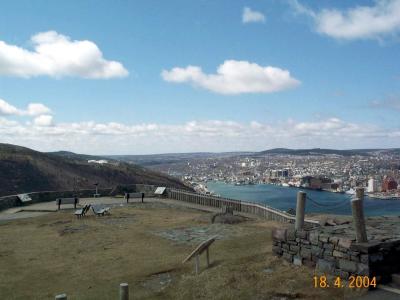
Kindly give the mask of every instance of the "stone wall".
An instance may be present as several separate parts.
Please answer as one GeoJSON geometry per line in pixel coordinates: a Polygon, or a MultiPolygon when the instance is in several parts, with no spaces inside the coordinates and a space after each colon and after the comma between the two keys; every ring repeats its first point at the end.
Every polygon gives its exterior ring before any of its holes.
{"type": "MultiPolygon", "coordinates": [[[[72,197],[77,193],[74,191],[46,191],[42,192],[35,192],[27,194],[31,197],[32,201],[28,204],[43,202],[55,201],[55,199],[60,198],[67,198],[72,197]]],[[[87,189],[83,190],[78,190],[77,194],[81,198],[86,197],[93,197],[96,191],[95,189],[87,189]]],[[[106,188],[104,189],[98,189],[98,193],[102,196],[108,196],[111,190],[110,188],[106,188]]]]}
{"type": "Polygon", "coordinates": [[[132,192],[141,192],[145,193],[145,197],[151,197],[155,196],[154,193],[157,186],[153,185],[137,184],[135,184],[135,190],[132,192]]]}
{"type": "Polygon", "coordinates": [[[344,279],[348,279],[350,275],[376,276],[378,281],[385,282],[390,280],[390,275],[400,271],[400,240],[384,242],[356,243],[354,238],[346,236],[342,236],[331,235],[324,233],[318,228],[307,231],[303,230],[297,231],[292,227],[286,228],[275,228],[272,233],[273,243],[273,253],[296,265],[305,265],[315,268],[318,273],[328,274],[339,276],[344,279]]]}
{"type": "Polygon", "coordinates": [[[6,196],[0,197],[0,211],[3,210],[14,207],[18,206],[20,203],[19,199],[18,198],[16,195],[12,195],[10,196],[6,196]]]}
{"type": "MultiPolygon", "coordinates": [[[[27,205],[35,203],[44,202],[54,201],[58,198],[66,198],[73,197],[76,192],[72,190],[68,191],[46,191],[26,193],[31,197],[32,201],[25,204],[27,205]]],[[[17,195],[6,196],[0,197],[0,211],[14,207],[21,206],[25,205],[18,199],[17,195]]],[[[143,191],[146,193],[146,197],[148,196],[152,196],[155,188],[154,186],[138,184],[140,185],[126,185],[126,188],[133,192],[138,191],[143,191]]],[[[78,191],[78,196],[82,198],[91,197],[95,194],[95,189],[87,189],[78,191]]],[[[115,190],[111,188],[99,188],[98,193],[102,196],[115,195],[115,193],[111,193],[115,190]]]]}

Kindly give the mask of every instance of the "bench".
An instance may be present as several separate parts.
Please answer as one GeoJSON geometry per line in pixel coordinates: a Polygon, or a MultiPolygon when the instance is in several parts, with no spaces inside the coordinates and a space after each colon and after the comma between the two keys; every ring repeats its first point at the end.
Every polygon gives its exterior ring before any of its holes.
{"type": "Polygon", "coordinates": [[[142,192],[136,192],[134,193],[125,193],[125,199],[127,203],[129,203],[129,199],[132,198],[141,198],[141,201],[143,204],[144,200],[144,193],[142,192]]]}
{"type": "Polygon", "coordinates": [[[76,210],[74,214],[76,215],[78,219],[81,218],[86,215],[86,214],[90,208],[91,205],[89,203],[87,206],[86,204],[83,208],[76,210]]]}
{"type": "Polygon", "coordinates": [[[206,252],[207,267],[209,267],[210,263],[209,262],[209,248],[214,241],[216,240],[217,236],[214,236],[206,240],[199,244],[196,248],[182,263],[184,263],[190,260],[194,257],[196,258],[195,269],[196,274],[198,274],[199,270],[199,257],[205,250],[206,252]]]}
{"type": "Polygon", "coordinates": [[[110,207],[105,207],[101,205],[91,205],[93,211],[95,215],[100,216],[104,216],[106,214],[110,214],[110,207]]]}
{"type": "Polygon", "coordinates": [[[60,210],[60,206],[63,204],[74,204],[74,208],[76,209],[76,206],[79,202],[79,198],[75,197],[73,198],[58,198],[56,199],[56,203],[58,206],[58,210],[60,210]]]}

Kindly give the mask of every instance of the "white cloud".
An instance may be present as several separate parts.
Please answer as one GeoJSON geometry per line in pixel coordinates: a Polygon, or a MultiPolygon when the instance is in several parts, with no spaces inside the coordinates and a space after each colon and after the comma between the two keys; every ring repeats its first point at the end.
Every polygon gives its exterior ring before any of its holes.
{"type": "Polygon", "coordinates": [[[291,120],[270,124],[255,121],[247,123],[217,120],[201,121],[191,121],[180,124],[125,124],[114,122],[104,123],[88,122],[62,123],[52,122],[51,116],[39,116],[31,123],[24,123],[0,118],[0,142],[4,142],[22,145],[43,151],[64,150],[93,154],[127,154],[181,152],[216,151],[260,150],[277,147],[302,148],[320,147],[329,148],[399,147],[400,128],[385,129],[374,125],[349,122],[336,118],[330,118],[318,121],[298,122],[291,120]]]}
{"type": "Polygon", "coordinates": [[[29,103],[26,112],[29,115],[34,116],[38,115],[47,114],[51,112],[51,110],[47,107],[44,105],[40,103],[29,103]]]}
{"type": "Polygon", "coordinates": [[[51,126],[53,122],[53,116],[49,115],[41,115],[37,117],[35,117],[33,121],[34,125],[39,126],[51,126]]]}
{"type": "Polygon", "coordinates": [[[175,67],[169,71],[163,69],[161,76],[165,81],[177,83],[190,83],[196,86],[212,91],[216,93],[225,94],[258,93],[269,93],[276,92],[292,88],[298,86],[301,82],[291,76],[289,71],[275,67],[268,66],[264,67],[257,64],[245,61],[227,60],[217,68],[217,74],[205,74],[199,66],[188,66],[184,68],[175,67]]]}
{"type": "Polygon", "coordinates": [[[368,39],[375,38],[379,39],[385,36],[395,34],[400,31],[400,0],[377,0],[373,6],[357,6],[346,10],[330,9],[326,9],[316,12],[311,9],[304,6],[296,0],[291,0],[291,4],[297,13],[304,14],[312,18],[315,24],[316,31],[322,34],[338,39],[345,39],[349,40],[356,39],[368,39]]]}
{"type": "Polygon", "coordinates": [[[35,116],[52,113],[51,112],[50,108],[49,108],[43,104],[39,103],[29,103],[26,109],[19,109],[14,106],[10,104],[6,101],[2,99],[0,99],[0,115],[7,115],[24,116],[26,115],[31,116],[35,116]]]}
{"type": "Polygon", "coordinates": [[[242,23],[264,23],[266,18],[265,17],[263,13],[250,9],[252,8],[246,7],[243,10],[242,19],[242,23]]]}
{"type": "Polygon", "coordinates": [[[104,79],[116,77],[124,77],[128,75],[128,72],[121,63],[104,59],[102,53],[95,43],[87,40],[77,41],[53,31],[49,31],[36,34],[30,38],[33,45],[34,51],[32,51],[0,41],[0,75],[23,77],[26,78],[38,76],[48,76],[58,78],[67,76],[88,78],[95,79],[104,79]]]}
{"type": "Polygon", "coordinates": [[[255,121],[247,123],[221,120],[191,121],[179,124],[159,124],[155,123],[135,124],[125,124],[116,122],[100,123],[92,121],[59,123],[54,121],[50,109],[42,104],[29,104],[26,109],[20,109],[5,101],[0,99],[0,143],[8,143],[26,146],[43,151],[66,150],[91,154],[127,154],[181,152],[217,151],[254,151],[277,147],[302,148],[322,147],[327,148],[352,148],[399,147],[400,128],[384,128],[376,125],[350,122],[337,118],[329,118],[316,121],[299,121],[292,120],[270,123],[255,121]],[[20,116],[31,118],[26,121],[20,116]]]}
{"type": "Polygon", "coordinates": [[[0,115],[16,115],[20,114],[20,111],[15,107],[10,104],[4,100],[2,99],[0,99],[0,115]]]}

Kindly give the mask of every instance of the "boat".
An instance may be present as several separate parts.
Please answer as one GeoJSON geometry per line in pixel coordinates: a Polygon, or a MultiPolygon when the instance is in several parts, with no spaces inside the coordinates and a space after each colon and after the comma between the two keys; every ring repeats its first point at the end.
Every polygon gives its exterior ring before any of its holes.
{"type": "Polygon", "coordinates": [[[344,193],[351,195],[355,195],[356,193],[357,192],[353,189],[351,188],[344,193]]]}

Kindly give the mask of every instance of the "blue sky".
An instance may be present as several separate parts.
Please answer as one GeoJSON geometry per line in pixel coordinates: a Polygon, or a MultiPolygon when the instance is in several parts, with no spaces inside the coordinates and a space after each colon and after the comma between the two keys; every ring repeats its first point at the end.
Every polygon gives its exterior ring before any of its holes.
{"type": "Polygon", "coordinates": [[[170,152],[260,150],[275,147],[305,148],[310,147],[352,148],[373,147],[400,147],[400,6],[399,0],[333,2],[329,1],[258,1],[1,1],[0,9],[0,141],[18,144],[45,151],[64,150],[97,154],[137,154],[170,152]],[[34,49],[35,45],[51,45],[42,52],[34,49]],[[225,66],[226,72],[217,73],[218,66],[225,66]],[[30,103],[42,104],[30,110],[30,103]]]}

